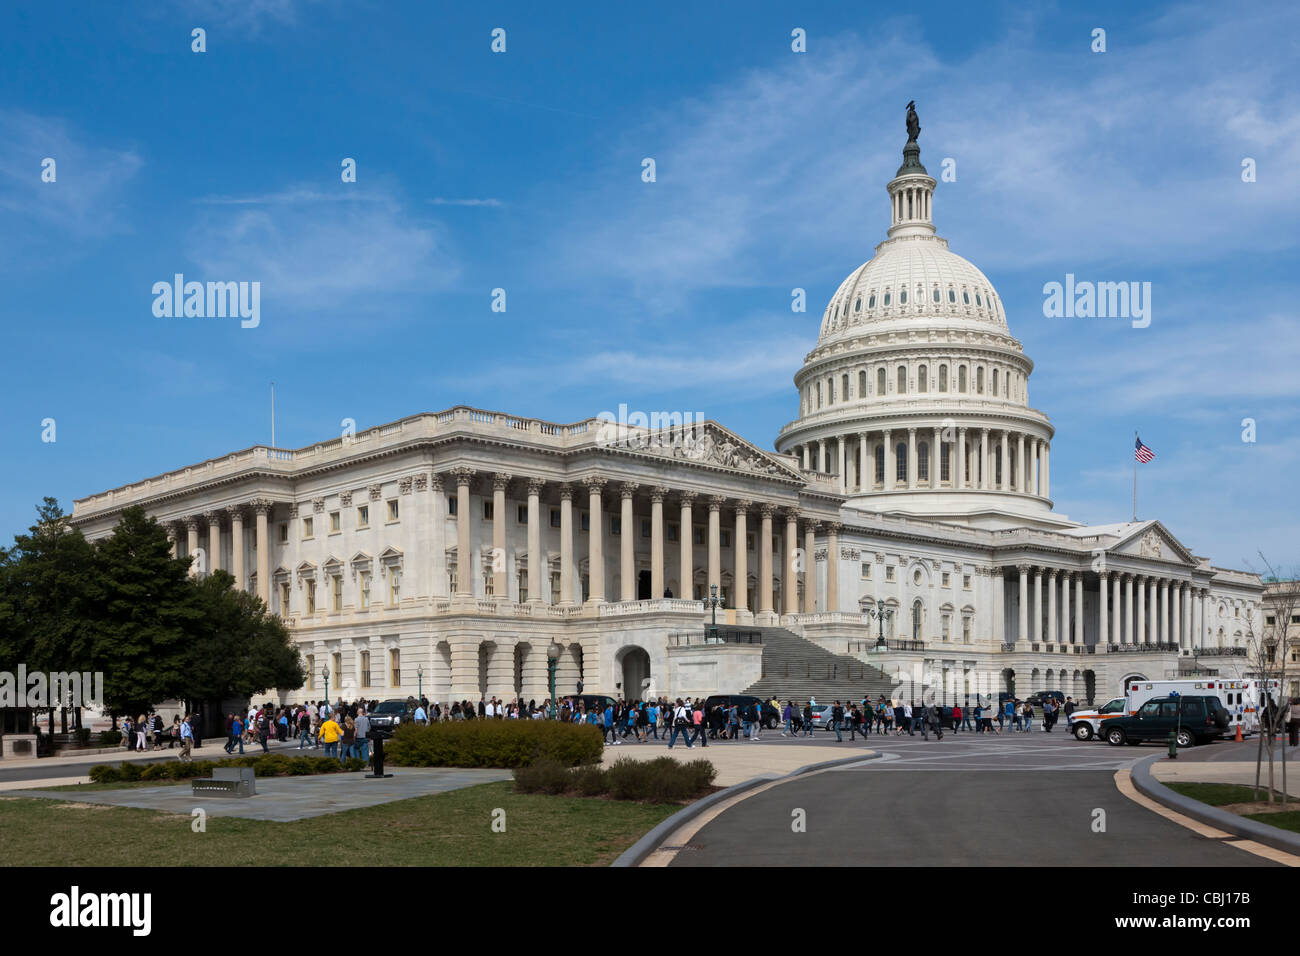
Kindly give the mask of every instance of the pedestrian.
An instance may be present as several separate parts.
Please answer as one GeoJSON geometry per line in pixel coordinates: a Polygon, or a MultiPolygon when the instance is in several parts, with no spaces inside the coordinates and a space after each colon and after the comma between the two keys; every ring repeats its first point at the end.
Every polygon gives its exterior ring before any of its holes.
{"type": "Polygon", "coordinates": [[[344,718],[342,736],[342,746],[339,758],[341,764],[354,755],[354,751],[356,740],[356,724],[351,716],[344,718]]]}
{"type": "Polygon", "coordinates": [[[355,736],[354,754],[368,764],[370,756],[369,751],[370,720],[366,709],[363,705],[354,721],[355,736]]]}
{"type": "Polygon", "coordinates": [[[240,756],[244,755],[243,739],[243,721],[240,715],[232,713],[231,718],[230,732],[228,742],[225,749],[228,754],[233,754],[235,746],[238,745],[240,756]]]}
{"type": "Polygon", "coordinates": [[[324,745],[325,757],[338,757],[338,742],[342,735],[342,729],[332,716],[327,715],[319,727],[319,739],[324,745]]]}
{"type": "Polygon", "coordinates": [[[697,739],[703,747],[707,747],[707,727],[705,721],[705,715],[703,711],[704,706],[703,702],[697,702],[693,708],[688,708],[694,725],[694,734],[689,742],[693,744],[697,739]]]}
{"type": "Polygon", "coordinates": [[[842,742],[841,726],[844,719],[844,711],[839,700],[835,700],[831,709],[831,724],[836,734],[837,742],[842,742]]]}
{"type": "Polygon", "coordinates": [[[959,704],[955,703],[952,709],[952,725],[953,733],[956,734],[960,729],[963,716],[963,711],[959,704]]]}
{"type": "Polygon", "coordinates": [[[679,732],[686,741],[687,749],[694,747],[690,740],[691,718],[687,709],[681,698],[677,698],[673,713],[673,724],[668,749],[673,749],[679,732]]]}
{"type": "Polygon", "coordinates": [[[1032,705],[1028,701],[1024,701],[1022,715],[1024,732],[1029,733],[1032,731],[1033,716],[1034,716],[1032,705]]]}
{"type": "Polygon", "coordinates": [[[181,752],[178,756],[178,759],[183,762],[192,762],[192,751],[194,743],[194,736],[191,723],[191,716],[187,714],[185,718],[180,725],[181,752]]]}

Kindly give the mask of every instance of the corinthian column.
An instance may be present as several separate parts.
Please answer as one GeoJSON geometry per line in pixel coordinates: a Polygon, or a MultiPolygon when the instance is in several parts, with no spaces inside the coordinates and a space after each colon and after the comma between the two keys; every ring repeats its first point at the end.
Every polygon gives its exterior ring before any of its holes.
{"type": "Polygon", "coordinates": [[[683,492],[680,497],[679,543],[680,548],[679,597],[693,600],[693,528],[692,505],[697,493],[691,492],[683,492]]]}
{"type": "Polygon", "coordinates": [[[191,560],[188,573],[192,577],[197,577],[201,571],[197,559],[199,522],[197,516],[188,516],[183,520],[187,530],[187,553],[191,560]]]}
{"type": "Polygon", "coordinates": [[[470,500],[470,484],[474,475],[474,470],[464,466],[451,469],[451,474],[457,484],[457,580],[456,595],[462,597],[472,597],[474,573],[471,552],[471,530],[472,518],[470,500]]]}
{"type": "Polygon", "coordinates": [[[1029,600],[1028,577],[1030,569],[1029,565],[1021,564],[1016,567],[1019,574],[1019,605],[1017,642],[1028,642],[1029,628],[1029,600]]]}
{"type": "Polygon", "coordinates": [[[722,496],[710,496],[708,503],[708,558],[707,581],[708,595],[712,595],[712,588],[721,587],[720,536],[720,514],[721,508],[726,499],[722,496]]]}
{"type": "Polygon", "coordinates": [[[208,572],[213,572],[220,569],[221,546],[220,537],[221,518],[218,512],[211,512],[206,515],[209,530],[208,543],[208,572]]]}
{"type": "Polygon", "coordinates": [[[759,593],[756,601],[758,613],[770,615],[773,611],[772,604],[773,578],[772,561],[773,540],[772,535],[772,517],[775,509],[773,505],[768,503],[761,503],[759,507],[760,517],[759,566],[759,593]]]}
{"type": "Polygon", "coordinates": [[[603,546],[603,511],[602,492],[606,479],[599,477],[587,477],[583,482],[589,493],[589,594],[588,603],[595,606],[606,601],[603,546]]]}
{"type": "Polygon", "coordinates": [[[660,600],[664,595],[664,548],[663,525],[663,502],[668,489],[664,487],[655,487],[650,490],[651,513],[651,600],[660,600]]]}
{"type": "Polygon", "coordinates": [[[529,603],[547,603],[546,594],[550,588],[544,587],[545,573],[548,567],[544,551],[541,545],[540,512],[540,493],[545,483],[541,478],[530,478],[527,482],[527,531],[529,603]]]}
{"type": "Polygon", "coordinates": [[[782,578],[784,590],[783,611],[786,615],[798,613],[798,564],[796,557],[799,547],[798,541],[797,512],[788,509],[785,513],[786,527],[784,539],[785,565],[782,578]]]}
{"type": "Polygon", "coordinates": [[[839,533],[842,528],[842,524],[838,522],[832,522],[828,524],[827,593],[827,611],[835,612],[840,610],[838,598],[839,546],[839,533]]]}
{"type": "Polygon", "coordinates": [[[561,605],[572,605],[574,600],[573,577],[574,564],[573,543],[572,506],[573,488],[566,483],[559,486],[561,528],[560,526],[561,582],[561,605]]]}
{"type": "MultiPolygon", "coordinates": [[[[229,505],[227,511],[231,526],[232,553],[231,572],[235,580],[235,587],[244,591],[246,586],[244,562],[245,558],[244,522],[244,508],[240,505],[229,505]]],[[[299,529],[294,529],[295,536],[299,535],[299,529]]]]}
{"type": "Polygon", "coordinates": [[[632,601],[636,599],[636,576],[634,554],[635,532],[634,523],[634,494],[638,487],[636,483],[626,482],[621,485],[621,532],[620,549],[621,601],[632,601]]]}
{"type": "Polygon", "coordinates": [[[256,517],[257,575],[257,595],[269,608],[270,582],[270,549],[268,529],[269,516],[273,506],[269,500],[259,499],[252,502],[256,517]]]}
{"type": "Polygon", "coordinates": [[[735,506],[735,523],[733,537],[733,588],[732,605],[738,613],[747,611],[747,510],[752,506],[752,502],[740,499],[735,506]]]}
{"type": "MultiPolygon", "coordinates": [[[[496,600],[509,601],[509,586],[506,565],[506,491],[511,478],[510,474],[498,473],[493,476],[493,521],[492,534],[493,550],[492,557],[493,595],[496,600]]],[[[531,570],[537,559],[532,542],[532,527],[530,519],[528,545],[529,575],[529,598],[536,599],[538,595],[532,591],[531,570]]]]}

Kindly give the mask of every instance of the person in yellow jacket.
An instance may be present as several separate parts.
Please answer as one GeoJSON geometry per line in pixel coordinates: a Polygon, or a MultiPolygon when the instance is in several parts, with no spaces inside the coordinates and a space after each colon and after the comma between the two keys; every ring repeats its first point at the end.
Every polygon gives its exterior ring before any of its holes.
{"type": "Polygon", "coordinates": [[[319,739],[325,746],[325,757],[337,757],[338,742],[343,734],[339,725],[331,716],[321,723],[319,729],[319,739]]]}

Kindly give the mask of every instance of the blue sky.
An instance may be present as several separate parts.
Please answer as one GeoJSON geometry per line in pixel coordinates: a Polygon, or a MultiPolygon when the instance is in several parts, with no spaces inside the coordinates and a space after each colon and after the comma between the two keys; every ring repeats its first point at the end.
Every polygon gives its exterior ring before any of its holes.
{"type": "Polygon", "coordinates": [[[839,281],[872,254],[888,223],[884,184],[900,163],[905,103],[918,101],[923,159],[933,174],[951,156],[958,180],[941,183],[933,203],[938,230],[997,285],[1014,332],[1036,363],[1029,396],[1056,424],[1051,485],[1060,511],[1093,524],[1129,517],[1134,429],[1159,456],[1142,470],[1140,516],[1160,518],[1190,547],[1221,565],[1299,564],[1300,342],[1296,308],[1300,197],[1300,14],[1293,4],[926,5],[900,17],[866,4],[473,4],[170,0],[118,15],[105,3],[5,4],[0,23],[0,278],[3,282],[4,468],[0,475],[0,535],[27,527],[43,494],[64,502],[270,439],[268,382],[277,381],[277,443],[292,448],[338,434],[344,417],[363,427],[461,403],[565,422],[618,408],[703,412],[766,448],[797,409],[792,379],[839,281]],[[1069,274],[1098,281],[1151,281],[1153,320],[1144,330],[1117,319],[1044,319],[1042,285],[1069,274]],[[261,322],[155,318],[151,286],[179,271],[194,279],[262,282],[261,322]],[[792,288],[808,290],[808,312],[790,312],[792,288]],[[356,158],[357,183],[340,182],[342,158],[356,158]],[[57,182],[41,183],[42,158],[56,158],[57,182]],[[192,28],[206,29],[207,53],[191,52],[192,28]],[[807,53],[791,52],[792,29],[807,31],[807,53]],[[656,159],[657,182],[641,181],[642,158],[656,159]],[[493,288],[506,289],[507,312],[491,311],[493,288]],[[1244,157],[1256,160],[1257,182],[1241,182],[1244,157]],[[1090,51],[1095,27],[1106,29],[1106,53],[1090,51]],[[495,27],[506,30],[506,53],[489,49],[495,27]],[[56,419],[57,441],[41,442],[44,418],[56,419]],[[1257,442],[1240,440],[1246,417],[1256,420],[1257,442]]]}

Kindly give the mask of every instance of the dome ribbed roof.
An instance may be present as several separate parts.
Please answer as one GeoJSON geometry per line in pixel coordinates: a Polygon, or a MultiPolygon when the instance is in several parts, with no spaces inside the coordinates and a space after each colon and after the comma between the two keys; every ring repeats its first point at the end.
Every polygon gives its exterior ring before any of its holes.
{"type": "Polygon", "coordinates": [[[910,236],[881,242],[874,257],[849,275],[834,294],[823,316],[818,345],[859,334],[874,323],[915,321],[920,329],[932,318],[945,328],[969,322],[973,327],[1006,332],[1007,326],[1000,300],[991,282],[976,266],[948,249],[946,240],[933,236],[910,236]]]}

